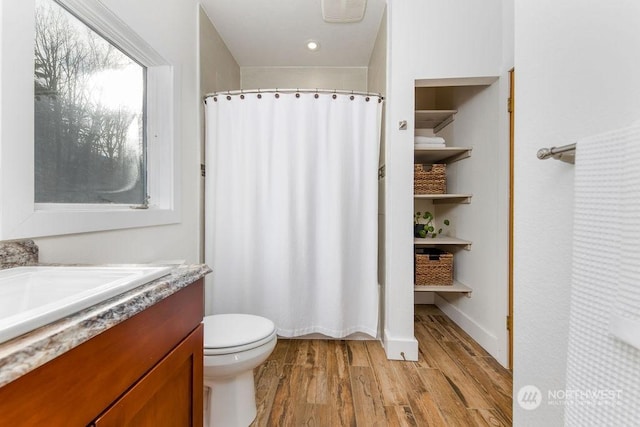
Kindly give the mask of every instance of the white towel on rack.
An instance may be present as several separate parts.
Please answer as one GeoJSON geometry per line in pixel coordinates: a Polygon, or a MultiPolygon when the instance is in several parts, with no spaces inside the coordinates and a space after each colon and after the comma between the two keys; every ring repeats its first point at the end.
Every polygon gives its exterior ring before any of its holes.
{"type": "Polygon", "coordinates": [[[615,336],[640,350],[640,167],[640,131],[630,134],[624,150],[624,156],[620,176],[621,180],[620,209],[621,236],[620,247],[620,279],[614,312],[610,322],[610,330],[615,336]]]}
{"type": "Polygon", "coordinates": [[[417,147],[419,145],[438,146],[445,146],[445,139],[441,137],[433,136],[414,136],[414,143],[417,147]]]}
{"type": "Polygon", "coordinates": [[[565,425],[636,425],[640,412],[640,351],[632,346],[640,342],[640,297],[640,223],[637,219],[640,207],[640,176],[635,170],[640,162],[640,126],[635,125],[627,128],[578,141],[576,153],[572,280],[567,375],[567,390],[624,390],[611,405],[601,405],[591,401],[589,405],[567,404],[565,412],[565,425]],[[622,404],[626,411],[617,411],[622,404]]]}

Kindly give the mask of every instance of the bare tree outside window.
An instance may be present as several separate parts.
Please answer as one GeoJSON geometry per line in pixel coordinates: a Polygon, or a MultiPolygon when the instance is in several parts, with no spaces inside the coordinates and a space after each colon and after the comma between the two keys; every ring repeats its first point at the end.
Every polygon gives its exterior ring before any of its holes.
{"type": "Polygon", "coordinates": [[[142,204],[146,201],[145,110],[145,81],[146,69],[80,21],[52,0],[36,0],[35,63],[34,69],[35,103],[35,203],[142,204]]]}

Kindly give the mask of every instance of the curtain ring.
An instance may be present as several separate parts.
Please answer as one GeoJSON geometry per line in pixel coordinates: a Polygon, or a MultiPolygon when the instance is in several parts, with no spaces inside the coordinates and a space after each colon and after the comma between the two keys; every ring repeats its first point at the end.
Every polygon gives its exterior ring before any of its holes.
{"type": "Polygon", "coordinates": [[[354,100],[354,96],[353,93],[350,97],[350,100],[353,101],[354,100]]]}
{"type": "Polygon", "coordinates": [[[332,96],[332,100],[333,98],[335,100],[337,97],[338,96],[334,93],[332,96]]]}
{"type": "Polygon", "coordinates": [[[229,95],[227,95],[226,99],[229,100],[231,100],[231,96],[229,95]]]}
{"type": "Polygon", "coordinates": [[[241,100],[245,99],[245,97],[242,88],[241,90],[240,99],[243,99],[241,100]]]}
{"type": "Polygon", "coordinates": [[[369,102],[370,98],[371,97],[366,96],[368,97],[365,98],[366,102],[369,102]]]}
{"type": "Polygon", "coordinates": [[[217,102],[217,97],[214,96],[213,98],[214,102],[217,102]]]}

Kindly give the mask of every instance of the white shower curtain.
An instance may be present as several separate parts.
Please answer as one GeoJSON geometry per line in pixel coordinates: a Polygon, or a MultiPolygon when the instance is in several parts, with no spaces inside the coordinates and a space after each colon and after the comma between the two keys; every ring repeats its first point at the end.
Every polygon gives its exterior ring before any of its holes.
{"type": "Polygon", "coordinates": [[[246,93],[208,97],[206,107],[207,151],[205,253],[206,262],[213,270],[207,281],[207,313],[250,313],[273,319],[280,336],[289,337],[317,333],[340,338],[359,331],[376,337],[378,317],[377,252],[377,178],[381,108],[378,96],[323,93],[246,93]]]}

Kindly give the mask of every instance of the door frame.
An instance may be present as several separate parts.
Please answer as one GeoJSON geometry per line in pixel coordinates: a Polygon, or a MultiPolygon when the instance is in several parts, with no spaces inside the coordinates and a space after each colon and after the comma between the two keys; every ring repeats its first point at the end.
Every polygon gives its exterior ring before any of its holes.
{"type": "Polygon", "coordinates": [[[509,98],[508,102],[509,124],[509,206],[508,221],[509,225],[508,236],[508,313],[507,321],[508,337],[508,368],[513,371],[513,323],[514,315],[513,311],[514,301],[514,250],[513,246],[514,238],[514,144],[515,140],[514,136],[515,122],[514,118],[515,114],[515,70],[513,68],[509,70],[509,98]]]}

